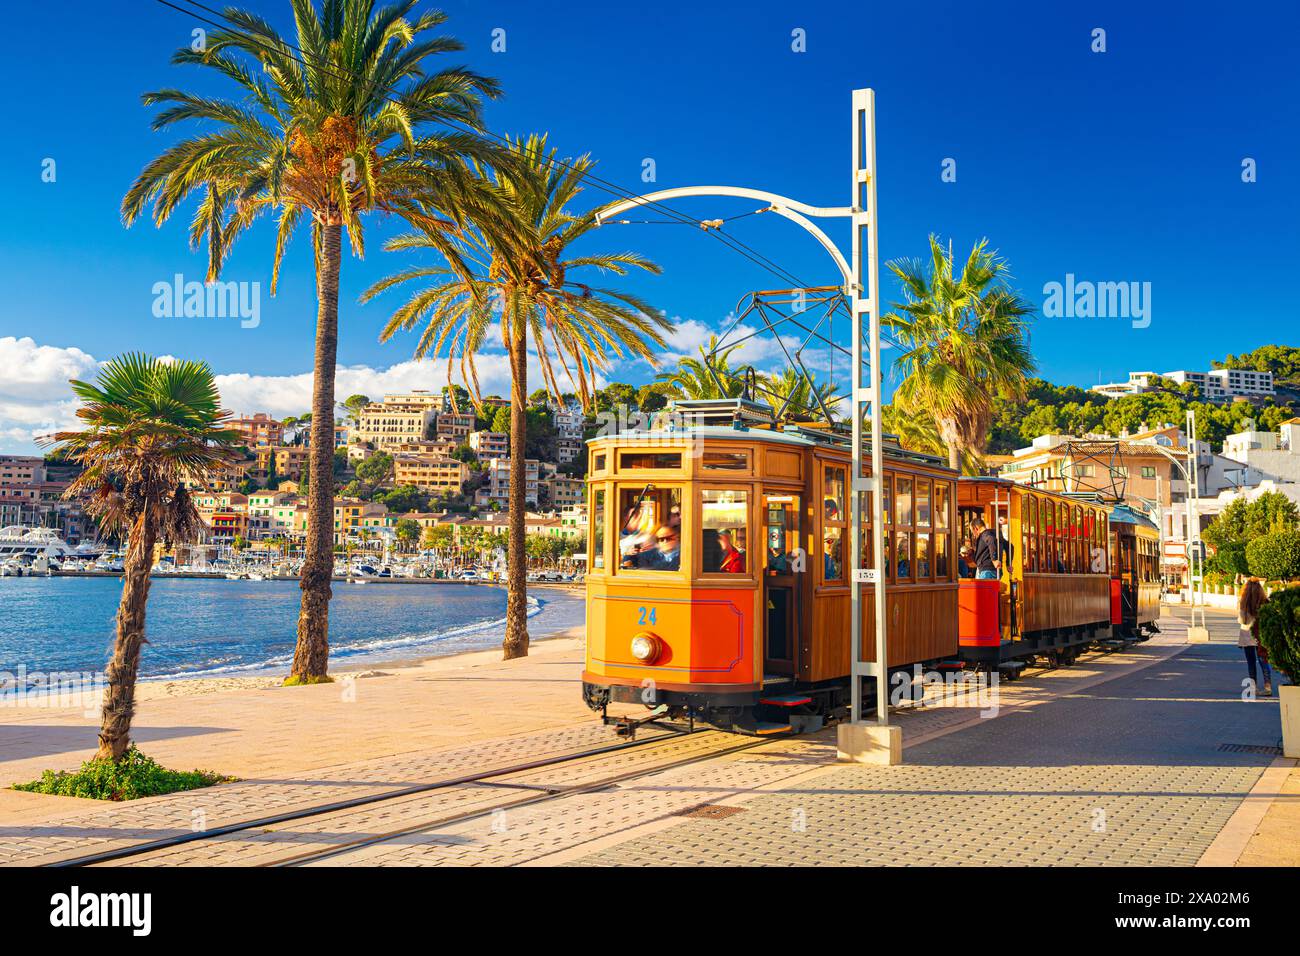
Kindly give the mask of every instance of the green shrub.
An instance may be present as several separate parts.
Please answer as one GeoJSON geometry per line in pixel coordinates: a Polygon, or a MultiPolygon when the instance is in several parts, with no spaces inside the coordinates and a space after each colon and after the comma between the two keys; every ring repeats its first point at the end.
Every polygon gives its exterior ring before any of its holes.
{"type": "Polygon", "coordinates": [[[1270,581],[1277,580],[1285,581],[1300,577],[1300,532],[1289,530],[1279,530],[1261,536],[1251,541],[1246,548],[1246,558],[1250,573],[1270,581]]]}
{"type": "Polygon", "coordinates": [[[1265,650],[1272,666],[1283,672],[1294,682],[1300,682],[1300,587],[1292,587],[1284,590],[1275,591],[1261,609],[1259,619],[1259,639],[1265,650]]]}
{"type": "Polygon", "coordinates": [[[120,801],[200,788],[234,780],[208,771],[178,771],[165,768],[132,746],[118,762],[94,758],[85,762],[77,772],[45,770],[40,780],[12,786],[16,790],[54,795],[120,801]]]}

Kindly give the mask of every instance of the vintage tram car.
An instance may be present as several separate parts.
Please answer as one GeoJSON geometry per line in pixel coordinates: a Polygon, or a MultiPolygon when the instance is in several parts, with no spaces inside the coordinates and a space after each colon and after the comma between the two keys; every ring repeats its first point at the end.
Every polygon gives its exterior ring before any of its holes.
{"type": "Polygon", "coordinates": [[[1111,620],[1115,640],[1142,641],[1159,631],[1156,622],[1160,615],[1161,588],[1160,573],[1160,543],[1158,529],[1149,519],[1123,504],[1118,504],[1110,512],[1111,620]]]}
{"type": "MultiPolygon", "coordinates": [[[[589,442],[589,549],[586,663],[582,679],[587,706],[604,713],[610,702],[643,703],[668,716],[686,717],[740,732],[759,734],[814,729],[846,714],[849,699],[851,446],[848,436],[831,429],[777,424],[768,407],[744,400],[676,403],[673,429],[596,437],[589,442]]],[[[890,439],[883,450],[889,668],[949,660],[957,654],[956,474],[934,456],[909,452],[890,439]]],[[[875,660],[874,603],[863,600],[863,661],[875,660]]],[[[870,527],[863,525],[863,566],[872,567],[870,527]]]]}
{"type": "Polygon", "coordinates": [[[1040,659],[1047,664],[1069,664],[1094,641],[1112,638],[1110,561],[1107,552],[1108,508],[1100,503],[1033,488],[997,478],[962,478],[958,485],[958,523],[963,543],[976,541],[971,526],[978,516],[996,536],[1001,561],[997,580],[978,580],[964,576],[960,583],[960,657],[971,667],[1003,670],[1010,677],[1026,662],[1040,659]]]}

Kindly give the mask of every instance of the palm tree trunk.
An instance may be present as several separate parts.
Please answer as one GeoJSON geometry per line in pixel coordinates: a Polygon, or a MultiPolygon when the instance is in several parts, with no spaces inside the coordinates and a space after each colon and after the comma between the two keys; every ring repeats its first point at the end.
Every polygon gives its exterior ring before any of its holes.
{"type": "Polygon", "coordinates": [[[309,468],[308,526],[304,562],[300,576],[301,602],[296,645],[291,677],[301,680],[320,679],[326,677],[328,662],[328,613],[332,590],[334,515],[333,511],[334,401],[337,342],[338,298],[341,246],[341,226],[337,224],[322,225],[321,245],[317,268],[318,316],[315,349],[309,468]]]}
{"type": "Polygon", "coordinates": [[[145,640],[145,621],[156,532],[147,508],[136,520],[129,534],[127,552],[124,559],[124,581],[117,617],[117,625],[113,656],[106,669],[107,686],[104,693],[97,759],[120,760],[130,744],[130,731],[134,708],[134,696],[141,650],[145,640]]]}
{"type": "Polygon", "coordinates": [[[949,443],[948,450],[949,467],[954,470],[960,473],[961,469],[961,447],[955,443],[949,443]]]}
{"type": "Polygon", "coordinates": [[[512,333],[510,357],[512,375],[511,414],[511,450],[508,509],[506,633],[503,644],[503,658],[507,660],[527,656],[529,647],[527,624],[525,531],[526,490],[527,358],[525,330],[521,321],[516,321],[512,333]]]}

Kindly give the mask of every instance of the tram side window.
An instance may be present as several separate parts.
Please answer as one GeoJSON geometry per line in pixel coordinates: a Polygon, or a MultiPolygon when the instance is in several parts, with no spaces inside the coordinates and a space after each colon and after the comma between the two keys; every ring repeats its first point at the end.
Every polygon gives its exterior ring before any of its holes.
{"type": "Polygon", "coordinates": [[[951,488],[947,482],[936,482],[934,486],[934,509],[933,513],[935,558],[935,576],[937,580],[951,580],[950,544],[951,534],[950,512],[951,488]]]}
{"type": "Polygon", "coordinates": [[[646,485],[643,489],[629,488],[622,489],[619,499],[619,568],[656,571],[678,571],[681,566],[682,513],[680,488],[665,488],[646,485]]]}
{"type": "Polygon", "coordinates": [[[1057,562],[1057,570],[1064,574],[1070,574],[1070,506],[1061,501],[1061,505],[1057,510],[1057,553],[1060,557],[1057,562]]]}
{"type": "Polygon", "coordinates": [[[1028,539],[1024,548],[1024,570],[1032,572],[1039,570],[1039,500],[1030,494],[1026,494],[1021,510],[1021,522],[1024,526],[1024,534],[1028,539]]]}
{"type": "Polygon", "coordinates": [[[1042,539],[1041,556],[1042,570],[1049,573],[1055,573],[1058,569],[1056,561],[1054,507],[1050,500],[1042,498],[1040,511],[1042,522],[1042,539]]]}
{"type": "Polygon", "coordinates": [[[1078,574],[1086,570],[1086,565],[1083,559],[1084,553],[1083,545],[1082,508],[1076,505],[1073,509],[1071,529],[1071,546],[1073,570],[1078,574]]]}
{"type": "Polygon", "coordinates": [[[932,572],[931,490],[933,486],[929,480],[917,478],[916,483],[916,507],[915,511],[916,529],[914,537],[915,559],[915,577],[919,580],[930,580],[932,572]]]}
{"type": "Polygon", "coordinates": [[[873,568],[873,546],[872,523],[872,498],[870,492],[859,492],[859,504],[861,519],[861,567],[866,568],[873,568]]]}
{"type": "Polygon", "coordinates": [[[593,493],[591,522],[592,528],[591,563],[592,568],[605,568],[605,562],[605,497],[606,493],[604,489],[598,489],[593,493]]]}
{"type": "Polygon", "coordinates": [[[910,579],[915,576],[912,558],[914,508],[912,479],[899,477],[895,481],[896,528],[894,532],[895,540],[895,577],[900,580],[910,579]]]}
{"type": "Polygon", "coordinates": [[[746,574],[748,569],[748,544],[747,540],[748,508],[748,492],[742,491],[705,489],[701,491],[701,548],[703,573],[746,574]]]}
{"type": "Polygon", "coordinates": [[[846,576],[844,566],[846,529],[845,500],[846,470],[841,466],[824,465],[823,469],[822,522],[822,581],[834,583],[845,581],[846,576]]]}

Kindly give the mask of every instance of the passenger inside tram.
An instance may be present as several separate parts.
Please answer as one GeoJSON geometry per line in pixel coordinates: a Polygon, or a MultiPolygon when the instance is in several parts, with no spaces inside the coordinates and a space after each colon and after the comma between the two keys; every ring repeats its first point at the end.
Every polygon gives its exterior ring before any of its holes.
{"type": "Polygon", "coordinates": [[[746,569],[745,553],[737,548],[731,531],[719,531],[717,539],[720,556],[717,570],[722,573],[744,573],[746,569]]]}
{"type": "Polygon", "coordinates": [[[620,529],[620,567],[626,569],[673,571],[680,569],[680,525],[681,517],[680,490],[673,488],[663,489],[649,485],[639,491],[624,489],[621,505],[622,523],[620,529]]]}

